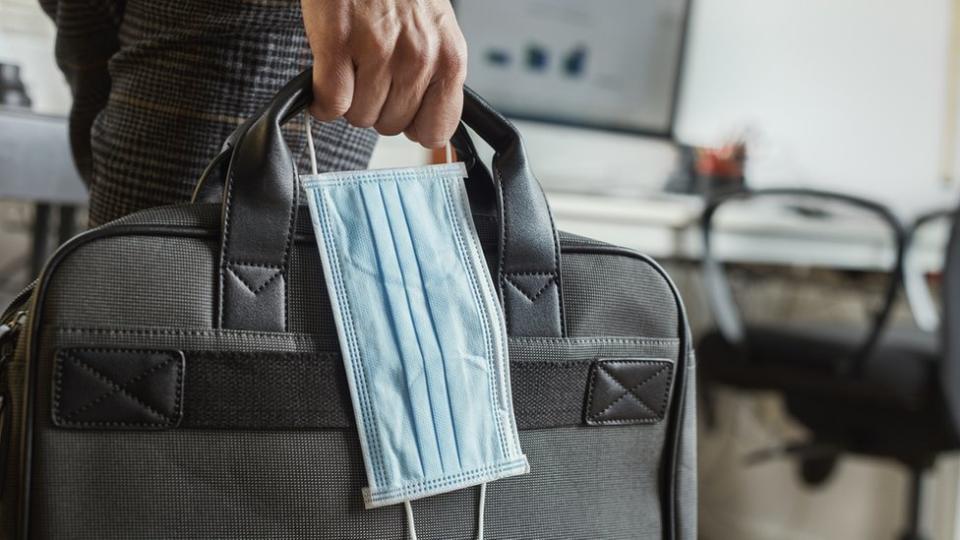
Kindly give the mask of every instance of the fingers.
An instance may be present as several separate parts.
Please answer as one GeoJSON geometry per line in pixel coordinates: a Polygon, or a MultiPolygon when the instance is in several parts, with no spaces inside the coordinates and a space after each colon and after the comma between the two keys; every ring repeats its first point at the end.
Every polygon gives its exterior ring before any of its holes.
{"type": "Polygon", "coordinates": [[[348,109],[343,115],[351,124],[357,127],[366,128],[372,127],[377,122],[391,89],[392,83],[390,72],[385,64],[379,63],[374,63],[358,66],[356,72],[354,90],[351,102],[348,109]]]}
{"type": "Polygon", "coordinates": [[[313,66],[312,73],[314,98],[310,106],[310,112],[317,119],[323,121],[332,121],[343,115],[350,107],[354,90],[354,72],[347,41],[350,31],[350,13],[345,3],[330,3],[313,0],[304,0],[301,4],[306,34],[313,54],[313,66]]]}
{"type": "Polygon", "coordinates": [[[396,59],[397,63],[403,66],[393,84],[374,127],[381,134],[390,136],[400,134],[409,127],[418,111],[430,81],[431,67],[431,59],[423,51],[409,50],[406,58],[401,57],[396,59]]]}
{"type": "Polygon", "coordinates": [[[353,100],[355,82],[353,67],[348,57],[324,55],[314,57],[313,76],[313,91],[314,97],[310,107],[310,112],[318,121],[332,121],[346,114],[350,108],[353,100]]]}
{"type": "Polygon", "coordinates": [[[428,148],[441,148],[448,142],[455,132],[461,117],[463,105],[463,85],[466,74],[466,61],[465,52],[454,51],[441,56],[436,74],[424,95],[418,111],[406,131],[408,136],[428,148]]]}
{"type": "Polygon", "coordinates": [[[463,104],[463,96],[462,85],[456,85],[446,81],[440,81],[432,83],[424,97],[422,105],[412,123],[408,135],[425,147],[435,149],[444,147],[453,135],[458,125],[461,116],[463,104]]]}

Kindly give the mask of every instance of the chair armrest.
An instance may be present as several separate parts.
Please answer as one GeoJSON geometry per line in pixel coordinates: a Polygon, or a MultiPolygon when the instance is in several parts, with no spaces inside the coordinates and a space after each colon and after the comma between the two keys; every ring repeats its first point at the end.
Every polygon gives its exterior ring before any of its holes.
{"type": "Polygon", "coordinates": [[[708,304],[719,331],[726,341],[740,350],[748,350],[749,346],[740,313],[733,299],[732,291],[722,262],[715,256],[713,243],[714,221],[718,209],[731,202],[775,196],[793,196],[837,202],[864,210],[877,217],[888,226],[894,243],[895,259],[889,281],[885,286],[883,304],[875,317],[864,341],[850,360],[850,369],[858,371],[863,359],[869,354],[881,335],[889,318],[902,278],[906,232],[900,221],[890,209],[883,204],[860,197],[829,191],[801,188],[771,188],[769,189],[747,190],[731,193],[708,200],[700,220],[703,245],[702,260],[702,269],[708,304]]]}
{"type": "Polygon", "coordinates": [[[918,230],[931,222],[942,219],[953,219],[956,214],[956,209],[942,209],[921,215],[912,223],[906,233],[903,273],[904,289],[908,305],[915,322],[920,329],[930,332],[936,331],[940,327],[941,318],[922,271],[912,256],[914,244],[918,230]]]}

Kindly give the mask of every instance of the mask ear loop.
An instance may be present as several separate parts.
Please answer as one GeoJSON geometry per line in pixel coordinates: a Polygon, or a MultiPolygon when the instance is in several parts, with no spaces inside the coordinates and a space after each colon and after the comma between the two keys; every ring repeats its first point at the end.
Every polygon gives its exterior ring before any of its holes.
{"type": "Polygon", "coordinates": [[[477,540],[484,540],[484,524],[487,483],[482,483],[480,486],[480,495],[478,509],[477,540]]]}
{"type": "MultiPolygon", "coordinates": [[[[478,508],[478,519],[476,540],[484,540],[484,524],[487,483],[480,484],[480,494],[478,508]]],[[[409,540],[418,540],[416,532],[412,507],[410,501],[403,501],[408,531],[409,540]]]]}
{"type": "Polygon", "coordinates": [[[317,160],[312,131],[312,117],[308,110],[304,110],[304,123],[308,154],[311,167],[311,174],[315,175],[318,174],[317,160]]]}
{"type": "Polygon", "coordinates": [[[413,517],[412,507],[410,501],[404,501],[404,507],[406,515],[406,519],[408,531],[409,540],[418,540],[413,517]]]}

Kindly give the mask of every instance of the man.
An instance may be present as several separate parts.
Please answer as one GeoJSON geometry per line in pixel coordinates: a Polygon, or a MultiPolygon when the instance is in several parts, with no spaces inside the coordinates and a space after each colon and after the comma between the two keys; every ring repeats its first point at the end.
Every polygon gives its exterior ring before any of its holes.
{"type": "MultiPolygon", "coordinates": [[[[72,89],[71,139],[75,160],[90,190],[90,225],[98,225],[142,208],[189,200],[195,180],[228,134],[288,80],[313,62],[314,86],[313,130],[321,170],[365,168],[379,132],[386,135],[403,134],[429,148],[442,147],[452,135],[462,110],[462,86],[466,73],[466,47],[449,0],[301,0],[182,0],[39,0],[57,26],[56,58],[72,89]]],[[[291,148],[300,151],[300,166],[305,169],[305,138],[295,120],[286,132],[291,148]]]]}

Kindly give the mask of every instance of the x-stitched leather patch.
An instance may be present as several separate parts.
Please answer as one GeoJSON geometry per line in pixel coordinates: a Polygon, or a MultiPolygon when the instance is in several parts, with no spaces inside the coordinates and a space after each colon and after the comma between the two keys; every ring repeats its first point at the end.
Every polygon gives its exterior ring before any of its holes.
{"type": "Polygon", "coordinates": [[[599,359],[592,365],[588,382],[587,405],[585,413],[585,423],[589,425],[623,425],[656,423],[663,419],[667,410],[673,377],[673,363],[665,360],[637,359],[615,359],[609,360],[599,359]]]}
{"type": "Polygon", "coordinates": [[[73,348],[57,350],[55,361],[52,416],[54,424],[61,427],[78,428],[135,429],[166,429],[176,427],[181,421],[184,368],[184,357],[181,351],[167,350],[104,349],[73,348]]]}

